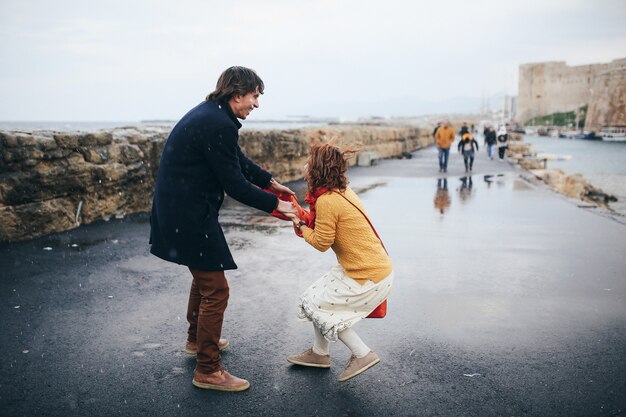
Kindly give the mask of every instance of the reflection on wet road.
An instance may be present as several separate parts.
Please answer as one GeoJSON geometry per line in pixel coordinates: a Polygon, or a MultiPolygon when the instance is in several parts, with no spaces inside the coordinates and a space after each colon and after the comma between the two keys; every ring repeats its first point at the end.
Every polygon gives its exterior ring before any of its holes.
{"type": "Polygon", "coordinates": [[[398,289],[392,297],[403,317],[423,317],[418,326],[429,329],[430,337],[471,346],[493,343],[500,345],[532,346],[537,341],[537,335],[546,333],[563,336],[571,332],[585,331],[585,326],[604,318],[626,317],[626,309],[618,297],[612,298],[604,289],[619,287],[622,295],[626,293],[626,284],[612,270],[626,271],[626,263],[619,253],[626,245],[626,238],[621,225],[587,212],[557,198],[549,198],[545,193],[530,186],[514,174],[504,174],[469,177],[449,177],[445,180],[428,178],[395,178],[387,180],[387,186],[373,190],[361,196],[381,236],[385,241],[396,267],[398,289]],[[596,275],[598,262],[614,265],[601,278],[596,275]],[[389,213],[387,202],[402,200],[399,210],[389,213]],[[587,276],[596,276],[598,280],[591,291],[587,276]],[[587,315],[588,308],[596,309],[594,315],[587,315]],[[458,192],[445,191],[453,187],[458,192]],[[435,197],[433,210],[433,188],[435,197]]]}
{"type": "Polygon", "coordinates": [[[437,180],[437,190],[435,194],[434,203],[434,207],[443,215],[450,205],[451,201],[448,190],[447,178],[441,178],[437,180]]]}

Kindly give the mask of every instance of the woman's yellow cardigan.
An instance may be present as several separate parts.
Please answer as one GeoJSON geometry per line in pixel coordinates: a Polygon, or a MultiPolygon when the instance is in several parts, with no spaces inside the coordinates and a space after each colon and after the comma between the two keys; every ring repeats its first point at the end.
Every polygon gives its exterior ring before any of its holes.
{"type": "MultiPolygon", "coordinates": [[[[315,248],[322,252],[330,248],[334,251],[340,264],[349,276],[362,284],[369,280],[378,283],[389,275],[393,271],[392,262],[364,216],[351,204],[335,191],[330,191],[317,198],[316,206],[315,229],[303,227],[302,231],[304,239],[315,248]]],[[[367,214],[358,196],[348,187],[342,194],[367,214]]]]}

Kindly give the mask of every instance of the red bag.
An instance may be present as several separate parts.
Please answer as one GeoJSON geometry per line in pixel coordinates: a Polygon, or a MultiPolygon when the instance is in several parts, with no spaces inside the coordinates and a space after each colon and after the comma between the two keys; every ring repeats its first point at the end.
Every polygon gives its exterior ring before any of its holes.
{"type": "Polygon", "coordinates": [[[372,311],[366,318],[383,318],[386,316],[387,308],[387,300],[384,300],[381,304],[372,311]]]}

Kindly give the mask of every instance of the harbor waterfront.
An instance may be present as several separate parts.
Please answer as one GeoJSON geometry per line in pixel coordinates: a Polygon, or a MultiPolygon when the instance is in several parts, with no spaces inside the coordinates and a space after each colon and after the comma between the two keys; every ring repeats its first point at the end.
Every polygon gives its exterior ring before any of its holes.
{"type": "MultiPolygon", "coordinates": [[[[394,262],[396,278],[386,319],[362,321],[358,326],[364,340],[376,347],[382,363],[355,379],[340,385],[334,380],[348,359],[348,351],[333,344],[331,370],[293,368],[285,358],[305,346],[310,337],[296,317],[297,296],[336,261],[332,253],[319,253],[294,236],[292,225],[229,200],[220,215],[229,244],[240,269],[228,273],[231,296],[223,330],[232,345],[222,354],[226,366],[251,381],[251,389],[238,395],[197,390],[190,384],[196,360],[183,352],[186,335],[185,304],[190,282],[186,268],[162,261],[148,253],[148,216],[136,215],[22,242],[0,245],[1,353],[3,415],[197,415],[202,413],[249,416],[318,415],[438,415],[471,416],[529,415],[606,416],[622,415],[626,409],[626,338],[625,225],[576,206],[544,186],[525,179],[524,171],[509,163],[488,160],[481,148],[471,176],[465,175],[461,156],[452,153],[448,174],[437,174],[436,148],[430,147],[412,153],[413,159],[385,159],[370,167],[350,167],[350,183],[363,201],[394,262]]],[[[303,182],[290,184],[302,198],[303,182]]]]}
{"type": "Polygon", "coordinates": [[[592,140],[581,140],[525,135],[525,142],[531,144],[536,152],[544,152],[556,155],[569,155],[572,159],[561,161],[548,161],[548,167],[561,169],[568,174],[580,174],[591,184],[616,197],[618,201],[609,203],[610,208],[622,215],[626,216],[626,142],[615,142],[592,140]]]}

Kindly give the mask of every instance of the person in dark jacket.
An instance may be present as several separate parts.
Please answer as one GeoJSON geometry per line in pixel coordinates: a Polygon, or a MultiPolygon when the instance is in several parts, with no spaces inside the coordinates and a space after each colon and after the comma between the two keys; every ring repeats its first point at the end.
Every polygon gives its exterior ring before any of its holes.
{"type": "Polygon", "coordinates": [[[189,298],[187,317],[189,324],[188,337],[185,352],[197,356],[193,382],[196,387],[225,391],[243,391],[249,387],[249,382],[231,375],[222,368],[220,350],[228,346],[228,340],[220,339],[224,314],[229,296],[229,286],[223,271],[237,268],[218,220],[218,215],[225,193],[241,203],[269,213],[276,209],[284,214],[295,213],[295,209],[291,203],[280,200],[272,193],[262,190],[266,188],[274,192],[294,194],[290,189],[280,184],[267,172],[247,158],[238,145],[238,129],[242,126],[238,119],[246,119],[252,110],[259,107],[258,98],[264,89],[263,81],[253,70],[242,67],[230,67],[221,74],[215,90],[201,103],[191,110],[175,125],[164,147],[157,175],[151,217],[151,253],[167,261],[187,266],[193,278],[189,298]]]}
{"type": "Polygon", "coordinates": [[[437,139],[436,138],[436,134],[439,128],[441,127],[442,123],[443,122],[439,121],[434,129],[432,134],[433,138],[437,139]]]}
{"type": "Polygon", "coordinates": [[[494,148],[496,145],[496,134],[494,129],[493,126],[489,126],[485,128],[484,137],[484,145],[486,145],[487,149],[487,153],[490,159],[493,160],[494,158],[494,148]]]}
{"type": "Polygon", "coordinates": [[[477,152],[479,148],[477,142],[469,131],[467,126],[463,126],[460,132],[461,138],[458,144],[458,151],[463,155],[465,167],[465,172],[472,171],[474,159],[474,147],[477,152]]]}

